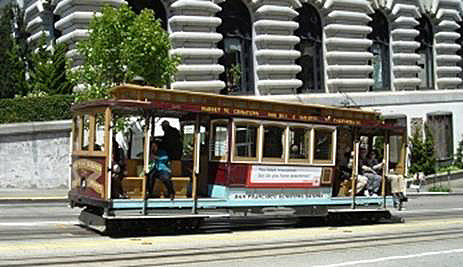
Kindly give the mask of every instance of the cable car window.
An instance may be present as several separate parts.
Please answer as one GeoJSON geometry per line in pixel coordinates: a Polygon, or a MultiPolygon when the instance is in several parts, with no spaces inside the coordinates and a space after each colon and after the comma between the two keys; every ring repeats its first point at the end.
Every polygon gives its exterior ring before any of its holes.
{"type": "Polygon", "coordinates": [[[289,127],[289,159],[292,160],[299,159],[309,160],[310,134],[310,129],[301,127],[289,127]]]}
{"type": "Polygon", "coordinates": [[[256,147],[258,132],[258,126],[250,124],[237,124],[235,130],[235,156],[240,157],[244,157],[248,158],[257,159],[257,145],[256,147]]]}
{"type": "Polygon", "coordinates": [[[83,128],[81,144],[81,149],[85,151],[89,151],[89,140],[90,122],[90,118],[88,114],[84,114],[82,118],[83,122],[83,128]]]}
{"type": "Polygon", "coordinates": [[[82,123],[81,116],[75,116],[73,120],[74,127],[73,138],[73,151],[78,151],[80,148],[79,136],[83,133],[81,131],[82,123]]]}
{"type": "MultiPolygon", "coordinates": [[[[194,141],[194,124],[188,123],[182,125],[183,141],[183,149],[182,158],[185,159],[192,159],[193,157],[194,141]]],[[[206,132],[206,128],[205,127],[201,125],[200,128],[200,145],[203,146],[205,145],[206,132]]]]}
{"type": "Polygon", "coordinates": [[[95,123],[94,130],[95,128],[94,139],[94,150],[97,151],[104,151],[104,128],[105,118],[104,113],[95,113],[95,123]]]}
{"type": "Polygon", "coordinates": [[[284,153],[283,155],[284,139],[284,128],[279,126],[264,126],[263,147],[263,158],[276,158],[283,159],[284,153]]]}
{"type": "Polygon", "coordinates": [[[317,161],[332,161],[333,157],[333,131],[329,129],[314,129],[314,160],[317,161]]]}
{"type": "Polygon", "coordinates": [[[225,160],[228,152],[228,128],[226,122],[217,122],[212,124],[212,130],[211,155],[211,159],[212,159],[221,160],[219,159],[225,160]]]}

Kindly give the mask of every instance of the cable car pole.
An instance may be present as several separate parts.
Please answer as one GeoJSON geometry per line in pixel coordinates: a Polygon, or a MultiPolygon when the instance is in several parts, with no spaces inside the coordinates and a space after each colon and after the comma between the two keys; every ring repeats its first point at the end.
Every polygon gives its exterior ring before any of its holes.
{"type": "Polygon", "coordinates": [[[199,114],[196,114],[196,120],[194,130],[194,139],[193,154],[193,158],[192,189],[192,197],[193,201],[192,212],[193,214],[197,214],[197,202],[198,198],[197,196],[198,178],[200,166],[200,119],[199,114]]]}
{"type": "MultiPolygon", "coordinates": [[[[144,174],[145,172],[144,179],[142,188],[143,196],[143,204],[142,213],[143,215],[147,215],[147,206],[148,198],[147,194],[148,180],[149,179],[148,174],[149,170],[148,170],[151,146],[150,141],[151,133],[154,133],[154,123],[150,125],[150,116],[145,114],[144,136],[144,159],[143,157],[144,163],[144,174]],[[150,130],[151,127],[151,132],[150,130]]],[[[154,119],[151,121],[154,122],[154,119]]]]}
{"type": "Polygon", "coordinates": [[[384,163],[383,168],[382,187],[383,204],[383,208],[386,208],[386,180],[389,173],[389,152],[390,154],[389,140],[390,136],[388,131],[385,132],[384,141],[384,153],[383,159],[384,163]]]}
{"type": "Polygon", "coordinates": [[[351,208],[354,209],[356,208],[355,198],[356,192],[357,183],[358,175],[358,161],[359,155],[358,157],[359,151],[359,145],[358,128],[354,126],[353,129],[353,139],[354,141],[353,146],[353,150],[354,154],[352,160],[352,186],[351,184],[352,192],[352,199],[351,208]]]}

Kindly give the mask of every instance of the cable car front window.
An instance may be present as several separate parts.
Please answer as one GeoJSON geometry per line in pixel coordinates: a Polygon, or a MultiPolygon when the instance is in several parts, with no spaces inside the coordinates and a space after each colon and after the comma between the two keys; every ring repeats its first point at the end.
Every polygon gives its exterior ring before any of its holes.
{"type": "Polygon", "coordinates": [[[84,114],[82,118],[83,122],[83,128],[81,144],[81,149],[85,151],[89,151],[89,140],[90,122],[90,118],[88,114],[84,114]]]}
{"type": "Polygon", "coordinates": [[[73,140],[73,151],[77,151],[80,149],[79,144],[79,137],[82,133],[82,125],[81,116],[75,116],[73,120],[74,127],[73,140]]]}
{"type": "Polygon", "coordinates": [[[103,147],[104,141],[104,129],[105,117],[104,113],[100,112],[95,114],[95,125],[94,130],[95,128],[94,139],[94,143],[95,145],[94,150],[97,151],[104,151],[104,145],[103,147]]]}

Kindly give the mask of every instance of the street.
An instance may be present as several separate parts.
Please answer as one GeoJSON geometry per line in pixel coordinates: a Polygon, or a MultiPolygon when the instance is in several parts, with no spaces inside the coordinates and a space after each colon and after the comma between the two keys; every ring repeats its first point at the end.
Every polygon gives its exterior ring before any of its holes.
{"type": "Polygon", "coordinates": [[[461,266],[463,250],[463,195],[450,195],[448,196],[411,196],[405,210],[393,213],[405,217],[405,223],[350,226],[325,226],[237,231],[221,233],[179,235],[175,236],[147,236],[123,238],[110,238],[78,226],[77,217],[80,210],[68,208],[65,203],[0,203],[0,266],[94,266],[105,264],[112,266],[209,266],[213,265],[228,266],[280,266],[286,264],[293,266],[389,266],[461,266]]]}

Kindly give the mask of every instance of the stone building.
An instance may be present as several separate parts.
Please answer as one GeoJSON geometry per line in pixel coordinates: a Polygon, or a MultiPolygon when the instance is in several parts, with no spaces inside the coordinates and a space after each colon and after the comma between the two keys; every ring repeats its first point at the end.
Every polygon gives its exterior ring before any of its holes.
{"type": "Polygon", "coordinates": [[[68,43],[70,50],[67,55],[79,62],[79,57],[74,49],[76,42],[87,37],[88,22],[102,6],[128,4],[137,12],[144,8],[152,8],[169,33],[173,43],[172,53],[181,56],[182,60],[174,80],[170,88],[240,95],[281,100],[355,107],[370,107],[408,125],[410,131],[427,122],[434,133],[439,160],[445,160],[452,156],[463,133],[463,112],[462,53],[461,42],[463,1],[459,0],[153,0],[25,0],[27,26],[31,32],[30,41],[34,41],[43,33],[59,42],[68,43]]]}

